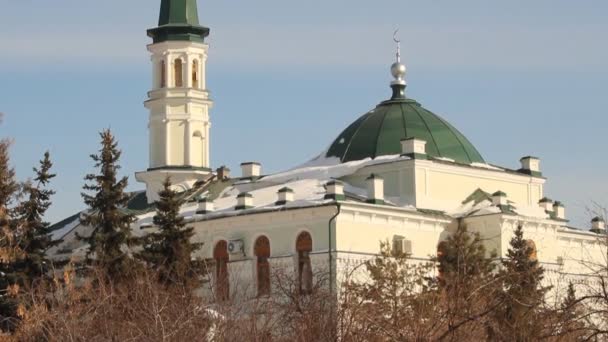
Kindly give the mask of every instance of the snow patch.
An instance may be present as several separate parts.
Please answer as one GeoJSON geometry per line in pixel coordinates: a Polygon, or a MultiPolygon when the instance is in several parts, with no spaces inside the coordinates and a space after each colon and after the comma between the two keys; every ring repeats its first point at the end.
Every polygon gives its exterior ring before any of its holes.
{"type": "Polygon", "coordinates": [[[504,169],[499,167],[494,166],[489,164],[476,162],[469,164],[474,167],[483,168],[491,170],[504,171],[504,169]]]}
{"type": "Polygon", "coordinates": [[[455,160],[450,158],[442,157],[433,157],[433,159],[442,161],[455,162],[455,160]]]}
{"type": "Polygon", "coordinates": [[[549,217],[550,216],[546,213],[545,209],[538,206],[529,206],[517,205],[514,209],[519,215],[534,218],[544,219],[548,219],[549,217]]]}
{"type": "Polygon", "coordinates": [[[282,183],[296,180],[307,179],[327,180],[340,178],[349,175],[353,174],[363,167],[384,163],[391,161],[404,160],[409,160],[410,158],[397,155],[387,155],[378,157],[374,159],[368,158],[362,160],[340,163],[338,158],[324,158],[323,161],[314,160],[297,168],[265,177],[260,180],[261,182],[282,183]],[[324,163],[329,163],[326,165],[321,165],[324,163]]]}

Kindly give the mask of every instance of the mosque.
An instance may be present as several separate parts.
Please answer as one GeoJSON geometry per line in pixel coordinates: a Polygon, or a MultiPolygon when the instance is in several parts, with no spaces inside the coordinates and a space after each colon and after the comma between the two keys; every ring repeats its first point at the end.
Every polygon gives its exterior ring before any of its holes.
{"type": "MultiPolygon", "coordinates": [[[[394,250],[409,253],[413,260],[428,260],[460,223],[466,225],[470,231],[479,232],[490,250],[504,257],[515,228],[520,225],[546,271],[546,282],[583,279],[587,270],[581,262],[601,259],[604,252],[597,239],[606,230],[603,218],[594,218],[591,230],[569,227],[564,203],[548,199],[543,189],[548,179],[543,177],[540,158],[525,155],[514,168],[489,164],[468,139],[451,124],[406,95],[406,67],[401,63],[399,51],[390,70],[394,79],[390,84],[391,92],[367,113],[357,118],[335,137],[328,137],[328,148],[316,158],[284,172],[264,175],[261,163],[253,161],[243,162],[237,176],[225,167],[213,168],[210,164],[212,102],[206,83],[208,47],[205,41],[211,30],[199,24],[196,0],[162,0],[158,27],[149,30],[153,85],[144,106],[149,110],[149,166],[134,176],[147,190],[133,193],[126,210],[137,218],[132,227],[134,234],[141,235],[153,229],[154,203],[167,175],[186,201],[181,210],[189,225],[195,228],[196,240],[204,244],[197,257],[214,260],[211,278],[218,298],[229,298],[239,291],[238,287],[247,284],[250,290],[262,294],[274,291],[270,273],[279,268],[292,272],[302,292],[310,291],[315,277],[322,272],[329,275],[329,285],[336,289],[347,266],[378,254],[381,241],[387,241],[394,250]]],[[[53,258],[64,259],[84,256],[87,247],[75,234],[86,235],[91,228],[81,225],[79,213],[54,225],[53,237],[64,241],[49,251],[53,258]]]]}

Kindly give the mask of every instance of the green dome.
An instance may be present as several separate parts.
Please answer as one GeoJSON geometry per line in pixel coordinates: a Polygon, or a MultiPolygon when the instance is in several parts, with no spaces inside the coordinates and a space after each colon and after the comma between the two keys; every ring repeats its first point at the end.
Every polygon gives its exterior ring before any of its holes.
{"type": "Polygon", "coordinates": [[[341,162],[345,162],[387,155],[401,154],[401,139],[412,137],[426,141],[426,151],[428,156],[450,158],[457,162],[468,164],[475,162],[484,163],[484,159],[467,138],[445,120],[425,109],[415,100],[404,98],[395,95],[391,100],[383,102],[374,109],[362,116],[345,129],[332,144],[328,150],[326,156],[340,158],[341,162]]]}

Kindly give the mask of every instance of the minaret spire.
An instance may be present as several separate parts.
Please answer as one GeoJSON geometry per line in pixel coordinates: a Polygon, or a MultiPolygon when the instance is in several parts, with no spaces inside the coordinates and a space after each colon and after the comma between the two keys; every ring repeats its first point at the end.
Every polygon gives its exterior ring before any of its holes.
{"type": "Polygon", "coordinates": [[[199,24],[197,5],[196,0],[161,0],[161,9],[159,17],[159,26],[174,24],[186,24],[198,26],[199,24]]]}
{"type": "Polygon", "coordinates": [[[401,58],[400,39],[397,38],[397,35],[400,29],[396,29],[393,35],[393,40],[396,44],[396,62],[392,64],[391,69],[391,73],[394,79],[391,83],[391,87],[393,91],[393,96],[392,94],[391,100],[401,99],[405,99],[405,92],[406,84],[405,77],[407,69],[403,63],[401,63],[401,58]]]}
{"type": "Polygon", "coordinates": [[[147,33],[149,37],[153,38],[154,43],[166,41],[191,41],[204,42],[204,38],[209,35],[209,29],[199,24],[197,4],[197,0],[162,0],[158,24],[158,28],[149,29],[147,33]]]}

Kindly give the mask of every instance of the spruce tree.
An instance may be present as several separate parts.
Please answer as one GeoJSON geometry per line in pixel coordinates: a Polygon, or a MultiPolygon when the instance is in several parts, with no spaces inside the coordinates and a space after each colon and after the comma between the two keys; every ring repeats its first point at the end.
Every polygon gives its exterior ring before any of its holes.
{"type": "Polygon", "coordinates": [[[450,336],[453,340],[461,339],[465,336],[471,336],[472,331],[483,335],[485,318],[496,308],[496,296],[498,288],[495,284],[495,264],[492,260],[497,254],[487,252],[479,233],[469,233],[465,224],[459,223],[456,232],[445,241],[440,244],[439,252],[437,258],[439,272],[438,283],[444,299],[443,303],[447,319],[448,329],[443,337],[450,336]]]}
{"type": "Polygon", "coordinates": [[[15,285],[15,281],[14,276],[16,263],[22,254],[19,249],[16,231],[15,230],[14,212],[12,204],[17,194],[19,186],[15,178],[15,172],[10,163],[9,151],[10,143],[8,140],[0,140],[0,328],[5,331],[14,329],[18,318],[17,312],[18,308],[18,300],[17,302],[18,289],[15,285]]]}
{"type": "Polygon", "coordinates": [[[570,281],[567,291],[566,296],[560,304],[559,313],[557,316],[558,320],[558,329],[554,329],[558,332],[559,336],[567,337],[571,340],[584,340],[585,333],[587,332],[589,327],[585,323],[583,317],[587,316],[583,312],[581,300],[577,298],[576,292],[573,284],[570,281]]]}
{"type": "Polygon", "coordinates": [[[534,249],[528,240],[524,239],[522,226],[518,226],[512,239],[506,257],[502,262],[502,269],[499,274],[503,289],[500,295],[502,302],[500,308],[496,313],[494,329],[490,329],[490,338],[499,340],[520,341],[526,341],[535,340],[546,333],[545,320],[543,315],[546,292],[550,289],[541,285],[543,278],[544,271],[537,261],[534,249]]]}
{"type": "Polygon", "coordinates": [[[80,220],[82,224],[92,229],[91,235],[85,237],[79,236],[81,240],[86,241],[89,245],[87,256],[89,260],[112,280],[117,281],[129,273],[132,260],[124,247],[132,247],[134,240],[131,235],[130,226],[134,219],[131,215],[122,210],[127,206],[129,198],[125,191],[128,180],[126,176],[118,180],[119,160],[122,152],[117,148],[117,143],[110,130],[105,130],[100,133],[101,141],[101,148],[98,154],[90,155],[99,170],[99,174],[88,174],[85,178],[86,183],[83,188],[91,194],[82,193],[82,197],[89,208],[80,220]]]}
{"type": "Polygon", "coordinates": [[[158,227],[158,231],[150,233],[142,238],[142,251],[138,253],[137,257],[144,261],[152,268],[158,271],[161,282],[168,284],[190,284],[196,275],[192,259],[192,253],[199,249],[203,244],[190,242],[194,232],[192,227],[186,227],[184,219],[180,214],[180,208],[184,202],[179,195],[171,187],[171,182],[168,177],[163,184],[163,188],[159,193],[160,200],[156,202],[156,215],[153,219],[154,224],[158,227]]]}
{"type": "Polygon", "coordinates": [[[51,263],[46,254],[47,249],[59,243],[59,241],[53,241],[49,230],[50,224],[42,219],[51,204],[50,198],[55,192],[47,188],[52,178],[56,176],[50,172],[53,165],[51,161],[49,152],[46,152],[43,159],[39,163],[39,167],[33,169],[36,175],[32,182],[28,182],[24,187],[25,201],[20,204],[17,209],[17,221],[19,236],[18,242],[21,250],[24,253],[23,258],[18,265],[20,276],[19,282],[23,285],[31,285],[34,281],[38,280],[48,273],[50,269],[51,263]]]}
{"type": "Polygon", "coordinates": [[[459,284],[455,282],[469,282],[476,281],[478,277],[486,277],[492,274],[495,266],[492,260],[496,255],[495,253],[488,254],[479,234],[480,233],[469,233],[465,224],[459,224],[456,232],[441,244],[440,252],[437,259],[440,276],[439,282],[441,286],[449,290],[459,284]]]}
{"type": "Polygon", "coordinates": [[[10,141],[4,139],[0,141],[0,227],[5,227],[8,223],[8,219],[10,214],[9,209],[11,203],[18,188],[18,184],[15,178],[15,170],[11,167],[9,153],[10,141]]]}

